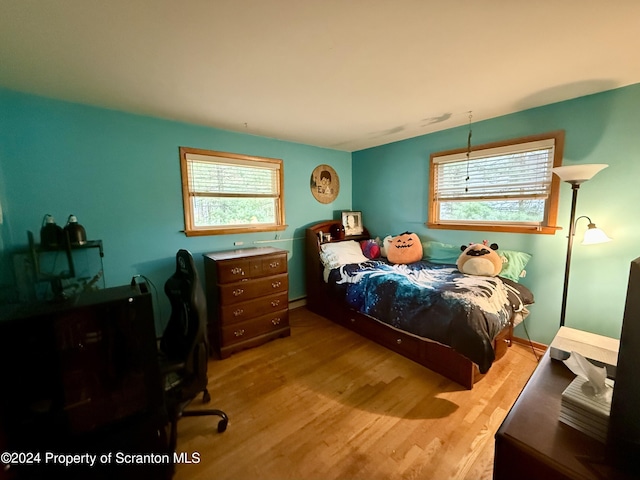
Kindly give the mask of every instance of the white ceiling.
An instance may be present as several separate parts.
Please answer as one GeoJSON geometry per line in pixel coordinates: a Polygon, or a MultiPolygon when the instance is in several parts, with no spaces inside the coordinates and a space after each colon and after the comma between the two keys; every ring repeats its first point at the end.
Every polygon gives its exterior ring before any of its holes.
{"type": "Polygon", "coordinates": [[[469,110],[474,122],[534,107],[640,82],[640,0],[437,0],[0,0],[0,86],[65,100],[341,150],[354,151],[469,123],[469,110]]]}

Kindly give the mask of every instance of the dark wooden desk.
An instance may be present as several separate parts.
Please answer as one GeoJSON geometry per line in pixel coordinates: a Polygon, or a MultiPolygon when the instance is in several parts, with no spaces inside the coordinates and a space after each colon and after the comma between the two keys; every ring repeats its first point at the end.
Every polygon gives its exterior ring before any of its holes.
{"type": "Polygon", "coordinates": [[[167,442],[163,434],[167,419],[157,354],[152,299],[146,287],[125,285],[81,294],[65,302],[24,305],[0,317],[0,370],[4,382],[0,400],[0,445],[7,450],[41,455],[38,461],[13,464],[8,470],[0,462],[0,478],[34,479],[62,477],[69,479],[108,479],[161,478],[167,468],[165,464],[147,465],[118,464],[114,459],[90,467],[80,462],[67,467],[45,461],[45,453],[70,454],[161,453],[167,452],[167,442]]]}
{"type": "Polygon", "coordinates": [[[561,394],[575,376],[562,362],[551,359],[548,350],[496,434],[494,473],[494,480],[518,479],[523,480],[584,479],[588,480],[617,479],[625,479],[632,478],[612,468],[605,460],[605,445],[559,421],[561,394]]]}

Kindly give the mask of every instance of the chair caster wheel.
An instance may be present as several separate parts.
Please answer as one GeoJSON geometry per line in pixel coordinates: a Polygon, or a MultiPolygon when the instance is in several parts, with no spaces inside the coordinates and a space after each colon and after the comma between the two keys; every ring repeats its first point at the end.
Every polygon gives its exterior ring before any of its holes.
{"type": "Polygon", "coordinates": [[[204,390],[203,397],[203,403],[209,403],[211,399],[211,397],[208,391],[209,390],[204,390]]]}
{"type": "Polygon", "coordinates": [[[219,421],[217,429],[219,433],[223,433],[227,429],[228,419],[223,419],[219,421]]]}

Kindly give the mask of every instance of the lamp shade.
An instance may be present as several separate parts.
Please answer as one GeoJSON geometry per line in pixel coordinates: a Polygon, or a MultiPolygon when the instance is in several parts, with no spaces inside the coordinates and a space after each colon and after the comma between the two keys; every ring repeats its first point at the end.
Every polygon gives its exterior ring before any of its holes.
{"type": "Polygon", "coordinates": [[[606,164],[583,164],[581,165],[577,165],[556,167],[552,169],[553,173],[559,176],[562,181],[574,184],[579,184],[589,180],[599,172],[609,166],[606,164]]]}
{"type": "Polygon", "coordinates": [[[586,232],[585,232],[583,241],[580,243],[583,245],[591,245],[603,243],[608,242],[613,240],[608,237],[604,231],[598,228],[592,223],[590,223],[586,232]]]}

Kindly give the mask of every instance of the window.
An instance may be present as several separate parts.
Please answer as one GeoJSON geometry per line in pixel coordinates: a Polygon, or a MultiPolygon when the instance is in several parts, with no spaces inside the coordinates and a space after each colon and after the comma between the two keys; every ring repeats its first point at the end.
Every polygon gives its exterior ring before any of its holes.
{"type": "Polygon", "coordinates": [[[282,230],[286,228],[284,217],[283,184],[283,160],[180,147],[180,156],[185,226],[186,236],[224,234],[282,230]]]}
{"type": "Polygon", "coordinates": [[[430,160],[428,214],[427,226],[431,228],[553,234],[557,228],[556,224],[559,184],[559,179],[552,174],[552,168],[561,165],[564,145],[564,131],[551,133],[473,147],[468,155],[467,148],[431,154],[430,160]]]}

